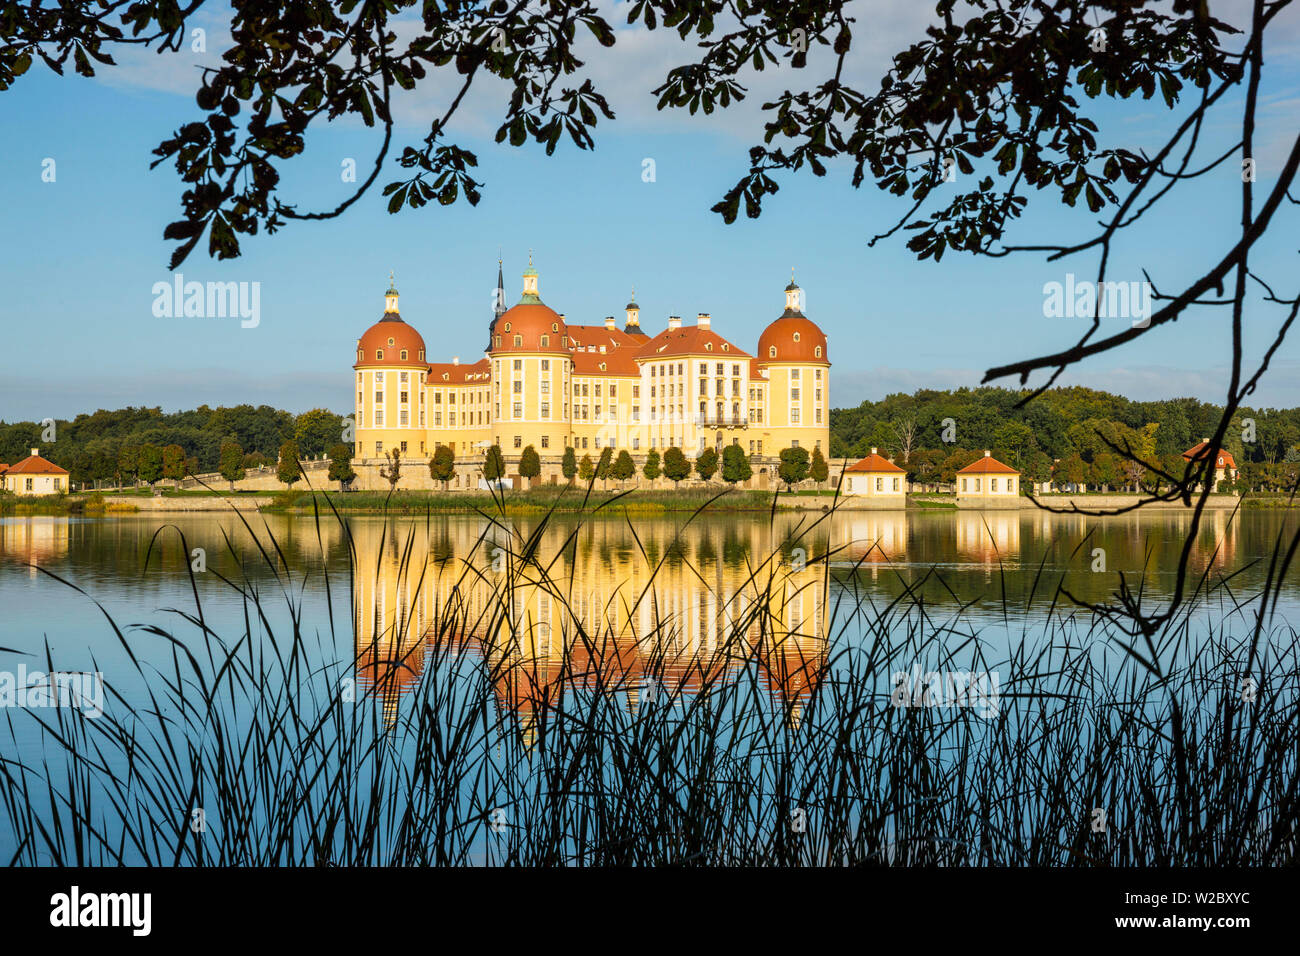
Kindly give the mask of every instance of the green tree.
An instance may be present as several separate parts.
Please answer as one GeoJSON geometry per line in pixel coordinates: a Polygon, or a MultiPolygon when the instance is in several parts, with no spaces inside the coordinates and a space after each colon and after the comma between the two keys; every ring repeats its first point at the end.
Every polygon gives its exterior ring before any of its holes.
{"type": "Polygon", "coordinates": [[[541,475],[540,458],[534,446],[530,444],[523,449],[518,468],[520,476],[530,482],[541,475]]]}
{"type": "Polygon", "coordinates": [[[301,414],[294,421],[294,439],[298,444],[301,455],[307,458],[316,458],[342,439],[342,417],[325,409],[315,408],[301,414]]]}
{"type": "Polygon", "coordinates": [[[279,450],[279,462],[277,468],[277,478],[289,488],[302,477],[302,472],[296,442],[289,440],[282,443],[279,450]]]}
{"type": "Polygon", "coordinates": [[[134,444],[123,444],[119,452],[118,461],[118,469],[123,485],[128,477],[134,486],[139,468],[140,448],[134,444]]]}
{"type": "Polygon", "coordinates": [[[752,474],[752,469],[749,461],[741,446],[734,444],[724,448],[722,459],[722,476],[723,480],[733,485],[739,482],[750,480],[752,474]]]}
{"type": "Polygon", "coordinates": [[[169,444],[163,448],[163,478],[178,482],[186,476],[186,457],[184,449],[180,446],[175,444],[169,444]]]}
{"type": "Polygon", "coordinates": [[[137,467],[139,479],[143,481],[152,488],[163,476],[163,453],[161,448],[152,444],[146,444],[140,447],[137,467]]]}
{"type": "Polygon", "coordinates": [[[578,467],[577,463],[575,449],[571,446],[566,446],[562,459],[561,468],[562,473],[566,480],[572,482],[578,471],[578,467]]]}
{"type": "Polygon", "coordinates": [[[330,464],[328,472],[328,480],[338,482],[340,492],[345,491],[345,485],[356,479],[356,473],[352,466],[353,448],[349,443],[337,442],[329,450],[330,464]]]}
{"type": "Polygon", "coordinates": [[[221,444],[219,471],[223,479],[229,483],[229,490],[233,493],[235,489],[235,482],[245,477],[243,462],[244,452],[237,442],[229,441],[221,444]]]}
{"type": "Polygon", "coordinates": [[[390,485],[390,495],[396,488],[401,478],[401,452],[400,447],[395,446],[386,454],[387,464],[381,467],[379,473],[390,485]]]}
{"type": "Polygon", "coordinates": [[[620,482],[630,479],[635,473],[635,464],[630,454],[626,449],[621,449],[618,454],[610,469],[611,477],[620,482]]]}
{"type": "Polygon", "coordinates": [[[485,479],[490,482],[496,481],[504,476],[506,468],[503,453],[499,445],[494,444],[486,451],[483,469],[483,474],[485,479]]]}
{"type": "Polygon", "coordinates": [[[613,451],[612,447],[608,446],[601,451],[601,453],[595,465],[595,477],[605,483],[610,476],[610,471],[613,458],[613,451]]]}
{"type": "Polygon", "coordinates": [[[642,468],[642,472],[645,478],[652,482],[658,478],[661,472],[661,461],[660,456],[657,450],[653,448],[649,450],[642,468]]]}
{"type": "Polygon", "coordinates": [[[709,481],[718,469],[719,458],[715,448],[709,447],[699,454],[695,462],[695,470],[704,481],[709,481]]]}
{"type": "Polygon", "coordinates": [[[589,484],[595,475],[595,469],[594,464],[589,454],[584,454],[579,464],[578,471],[578,478],[585,484],[589,484]]]}
{"type": "Polygon", "coordinates": [[[444,491],[448,490],[450,481],[455,477],[456,469],[455,455],[451,448],[442,444],[437,444],[429,463],[429,468],[431,480],[443,482],[444,491]]]}
{"type": "Polygon", "coordinates": [[[778,472],[779,477],[790,489],[807,478],[809,470],[810,461],[808,452],[806,448],[792,446],[781,451],[778,472]]]}
{"type": "Polygon", "coordinates": [[[676,484],[688,477],[692,466],[680,448],[673,446],[665,451],[663,458],[663,472],[665,476],[676,484]]]}
{"type": "Polygon", "coordinates": [[[814,449],[809,469],[809,476],[814,482],[823,483],[829,478],[829,467],[819,447],[814,449]]]}

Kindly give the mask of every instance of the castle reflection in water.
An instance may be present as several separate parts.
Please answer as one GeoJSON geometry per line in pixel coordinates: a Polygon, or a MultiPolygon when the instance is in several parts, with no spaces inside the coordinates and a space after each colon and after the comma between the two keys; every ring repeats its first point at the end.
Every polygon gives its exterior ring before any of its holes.
{"type": "MultiPolygon", "coordinates": [[[[657,695],[700,694],[720,680],[751,680],[795,726],[827,668],[830,653],[827,616],[838,600],[826,574],[826,554],[836,570],[853,570],[869,579],[923,574],[936,563],[983,582],[1008,567],[1033,573],[1047,548],[1060,568],[1088,567],[1097,519],[1035,512],[843,512],[833,515],[734,515],[687,523],[678,519],[622,520],[555,521],[527,544],[533,522],[521,521],[518,533],[488,519],[397,522],[351,521],[356,557],[354,588],[357,681],[380,700],[389,720],[432,661],[468,654],[485,664],[500,711],[517,715],[526,734],[539,714],[575,692],[619,693],[632,711],[657,695]],[[517,557],[532,546],[536,563],[517,557]]],[[[1124,553],[1138,572],[1153,526],[1134,516],[1107,519],[1104,534],[1116,562],[1124,553]]],[[[1236,534],[1223,513],[1208,513],[1203,522],[1199,565],[1229,567],[1235,559],[1236,534]]],[[[1191,516],[1168,515],[1169,548],[1182,539],[1191,516]]],[[[1086,575],[1100,600],[1114,584],[1113,576],[1086,575]]]]}

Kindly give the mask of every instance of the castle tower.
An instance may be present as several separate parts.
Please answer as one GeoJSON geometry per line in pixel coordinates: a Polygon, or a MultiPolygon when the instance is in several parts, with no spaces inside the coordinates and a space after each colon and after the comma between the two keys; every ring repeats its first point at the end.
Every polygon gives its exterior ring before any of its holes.
{"type": "Polygon", "coordinates": [[[403,320],[399,311],[399,296],[392,273],[385,295],[383,316],[357,340],[355,371],[355,455],[361,461],[381,459],[396,447],[405,458],[422,456],[425,431],[424,388],[428,367],[423,339],[416,330],[403,320]]]}
{"type": "Polygon", "coordinates": [[[804,293],[794,281],[793,276],[785,289],[785,309],[782,315],[768,326],[759,338],[757,364],[767,376],[769,443],[764,446],[776,451],[795,445],[807,449],[810,455],[819,448],[824,456],[829,456],[829,362],[826,335],[804,313],[804,293]]]}

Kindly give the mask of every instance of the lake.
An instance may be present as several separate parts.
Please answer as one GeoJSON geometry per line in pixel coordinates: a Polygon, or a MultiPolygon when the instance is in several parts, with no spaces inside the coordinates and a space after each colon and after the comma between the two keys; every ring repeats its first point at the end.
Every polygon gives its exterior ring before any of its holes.
{"type": "MultiPolygon", "coordinates": [[[[643,515],[633,511],[581,518],[451,515],[412,518],[348,517],[347,522],[280,515],[187,514],[0,519],[0,672],[43,670],[103,674],[103,709],[131,715],[116,727],[135,728],[143,711],[186,724],[194,686],[233,686],[226,730],[255,728],[267,698],[292,687],[295,714],[330,714],[338,688],[349,716],[365,712],[390,729],[408,720],[456,727],[475,706],[473,721],[507,722],[524,750],[498,787],[521,786],[546,713],[570,699],[613,700],[627,715],[645,714],[657,696],[678,703],[746,682],[787,733],[798,732],[816,697],[887,701],[906,673],[907,701],[975,707],[977,680],[981,718],[1018,706],[1033,655],[1074,655],[1070,677],[1100,701],[1127,660],[1124,635],[1072,601],[1109,602],[1122,573],[1150,610],[1168,600],[1192,516],[1171,509],[1104,518],[1023,512],[945,511],[643,515]],[[230,651],[224,660],[203,637],[205,629],[230,651]],[[941,673],[937,700],[920,684],[941,673]]],[[[1296,532],[1300,514],[1283,510],[1206,512],[1192,552],[1186,606],[1169,657],[1191,660],[1251,633],[1250,602],[1262,588],[1275,544],[1296,532]]],[[[1278,589],[1277,614],[1264,633],[1264,645],[1275,658],[1292,654],[1300,588],[1294,567],[1278,589]]],[[[9,744],[30,768],[60,752],[36,708],[32,722],[14,721],[9,744]]],[[[490,837],[478,832],[452,860],[487,861],[490,837]]],[[[485,798],[462,779],[447,799],[478,807],[485,798]]],[[[398,746],[401,768],[432,760],[418,744],[398,746]]],[[[503,744],[486,730],[478,747],[492,766],[503,744]]],[[[764,759],[748,742],[739,763],[747,774],[764,759]]],[[[120,776],[130,761],[125,747],[103,763],[120,776]]],[[[724,709],[736,720],[752,704],[732,699],[724,709]]],[[[319,823],[294,820],[294,841],[319,823]]],[[[13,852],[13,835],[0,832],[0,851],[13,852]]],[[[985,735],[968,724],[957,728],[971,740],[985,735]]],[[[225,849],[231,861],[259,858],[225,849]]],[[[1036,685],[1033,697],[1060,699],[1036,685]]],[[[268,826],[269,809],[252,817],[268,826]]]]}

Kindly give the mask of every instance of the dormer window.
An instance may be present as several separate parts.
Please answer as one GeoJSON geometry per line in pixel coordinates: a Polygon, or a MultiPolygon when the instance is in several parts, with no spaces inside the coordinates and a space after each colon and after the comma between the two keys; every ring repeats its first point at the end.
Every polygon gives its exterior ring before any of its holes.
{"type": "Polygon", "coordinates": [[[390,347],[394,346],[395,342],[394,338],[390,337],[387,341],[387,345],[390,347]]]}
{"type": "Polygon", "coordinates": [[[363,361],[364,354],[363,350],[359,349],[357,359],[358,363],[363,361]]]}
{"type": "Polygon", "coordinates": [[[545,348],[549,346],[549,335],[541,335],[540,338],[540,347],[545,348]]]}
{"type": "Polygon", "coordinates": [[[777,350],[775,346],[769,346],[769,358],[776,358],[777,354],[777,350]]]}
{"type": "Polygon", "coordinates": [[[494,346],[500,349],[502,342],[502,338],[499,334],[494,337],[494,346]]]}
{"type": "Polygon", "coordinates": [[[382,360],[384,356],[384,353],[382,349],[376,349],[376,360],[382,360]]]}
{"type": "Polygon", "coordinates": [[[404,349],[400,353],[400,360],[404,361],[408,360],[408,351],[404,349]]]}
{"type": "Polygon", "coordinates": [[[422,349],[418,351],[418,355],[419,361],[423,362],[425,359],[425,351],[422,349]]]}
{"type": "Polygon", "coordinates": [[[553,323],[552,326],[552,332],[558,332],[558,323],[553,323]]]}
{"type": "Polygon", "coordinates": [[[511,331],[511,323],[506,323],[504,327],[505,332],[507,332],[507,333],[511,331]]]}
{"type": "Polygon", "coordinates": [[[729,351],[729,344],[727,343],[723,343],[722,348],[723,351],[729,351]]]}
{"type": "Polygon", "coordinates": [[[796,332],[793,335],[793,341],[797,343],[800,341],[800,333],[796,332]]]}
{"type": "Polygon", "coordinates": [[[522,346],[522,335],[515,335],[513,338],[513,343],[516,348],[522,346]]]}
{"type": "Polygon", "coordinates": [[[705,346],[705,350],[711,352],[712,350],[712,343],[706,343],[705,346]]]}
{"type": "Polygon", "coordinates": [[[822,357],[822,351],[823,351],[821,346],[817,346],[815,349],[815,357],[820,358],[822,357]]]}

